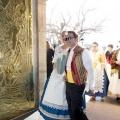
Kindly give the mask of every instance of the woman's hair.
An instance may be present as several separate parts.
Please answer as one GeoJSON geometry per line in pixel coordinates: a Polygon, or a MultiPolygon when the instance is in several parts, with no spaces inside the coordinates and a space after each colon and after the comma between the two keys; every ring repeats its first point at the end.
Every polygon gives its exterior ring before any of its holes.
{"type": "Polygon", "coordinates": [[[67,35],[67,31],[62,31],[61,36],[64,37],[62,36],[67,35]]]}
{"type": "Polygon", "coordinates": [[[62,31],[61,35],[62,35],[67,31],[62,31]]]}
{"type": "Polygon", "coordinates": [[[93,42],[92,44],[96,44],[98,47],[98,43],[97,42],[93,42]]]}
{"type": "Polygon", "coordinates": [[[50,45],[48,41],[46,41],[46,49],[50,48],[50,45]]]}
{"type": "Polygon", "coordinates": [[[113,45],[111,44],[109,44],[108,47],[113,48],[113,45]]]}

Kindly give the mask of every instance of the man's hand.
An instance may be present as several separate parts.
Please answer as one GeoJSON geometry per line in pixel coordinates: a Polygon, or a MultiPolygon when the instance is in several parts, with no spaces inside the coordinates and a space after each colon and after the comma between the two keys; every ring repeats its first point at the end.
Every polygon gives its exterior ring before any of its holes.
{"type": "Polygon", "coordinates": [[[65,76],[67,75],[63,76],[63,79],[66,83],[67,79],[67,76],[65,76]]]}
{"type": "Polygon", "coordinates": [[[93,96],[94,94],[94,90],[89,90],[90,95],[93,96]]]}

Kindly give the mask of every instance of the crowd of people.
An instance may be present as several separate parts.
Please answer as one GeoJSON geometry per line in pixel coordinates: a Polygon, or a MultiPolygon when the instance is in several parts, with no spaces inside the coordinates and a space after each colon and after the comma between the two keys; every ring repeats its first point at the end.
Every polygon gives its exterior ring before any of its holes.
{"type": "Polygon", "coordinates": [[[92,45],[92,50],[88,50],[78,45],[78,34],[73,31],[63,31],[61,34],[62,41],[62,45],[57,46],[54,51],[52,48],[48,47],[47,52],[47,78],[42,95],[40,101],[39,111],[41,116],[46,120],[88,120],[88,118],[84,110],[86,109],[86,104],[85,95],[87,95],[92,96],[90,100],[96,100],[96,97],[100,96],[102,101],[106,95],[110,94],[114,94],[116,96],[116,100],[120,100],[120,86],[119,88],[120,82],[120,49],[116,50],[113,50],[113,45],[111,44],[108,45],[108,51],[106,51],[106,53],[99,49],[99,46],[97,42],[93,42],[92,45]]]}
{"type": "Polygon", "coordinates": [[[116,97],[116,100],[120,100],[120,85],[119,87],[120,83],[120,48],[116,49],[118,50],[113,50],[113,45],[109,44],[111,45],[108,45],[108,51],[106,52],[107,66],[107,72],[110,84],[109,82],[109,87],[108,91],[110,95],[111,94],[116,97]]]}

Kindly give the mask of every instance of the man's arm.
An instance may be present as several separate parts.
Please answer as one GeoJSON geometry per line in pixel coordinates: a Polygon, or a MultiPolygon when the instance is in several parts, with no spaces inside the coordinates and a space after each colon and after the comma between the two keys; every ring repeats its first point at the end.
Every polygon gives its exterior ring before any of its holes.
{"type": "Polygon", "coordinates": [[[92,62],[89,51],[86,49],[84,49],[83,52],[82,56],[83,62],[83,64],[88,73],[88,77],[89,83],[90,87],[89,85],[90,90],[94,90],[94,70],[93,69],[92,62]]]}

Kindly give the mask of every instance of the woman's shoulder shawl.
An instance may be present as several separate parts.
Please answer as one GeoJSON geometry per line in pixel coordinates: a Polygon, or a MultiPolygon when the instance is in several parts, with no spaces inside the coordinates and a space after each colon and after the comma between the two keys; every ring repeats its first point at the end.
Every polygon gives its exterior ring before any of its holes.
{"type": "Polygon", "coordinates": [[[118,69],[119,65],[115,63],[117,60],[118,52],[120,51],[120,47],[119,49],[115,50],[113,53],[111,61],[111,68],[114,69],[118,69]]]}

